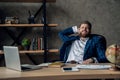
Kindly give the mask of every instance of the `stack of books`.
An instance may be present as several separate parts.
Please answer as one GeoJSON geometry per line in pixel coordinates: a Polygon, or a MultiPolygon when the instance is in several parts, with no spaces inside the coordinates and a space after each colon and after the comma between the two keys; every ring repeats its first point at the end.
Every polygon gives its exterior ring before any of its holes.
{"type": "Polygon", "coordinates": [[[36,37],[32,39],[30,47],[30,50],[42,50],[43,48],[43,38],[37,37],[36,37]]]}

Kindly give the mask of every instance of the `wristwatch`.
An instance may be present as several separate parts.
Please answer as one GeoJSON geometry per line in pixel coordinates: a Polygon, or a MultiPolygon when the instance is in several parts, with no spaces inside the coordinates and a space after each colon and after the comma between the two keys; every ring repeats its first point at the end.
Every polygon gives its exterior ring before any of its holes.
{"type": "Polygon", "coordinates": [[[94,57],[90,58],[92,59],[93,63],[95,63],[95,58],[94,57]]]}

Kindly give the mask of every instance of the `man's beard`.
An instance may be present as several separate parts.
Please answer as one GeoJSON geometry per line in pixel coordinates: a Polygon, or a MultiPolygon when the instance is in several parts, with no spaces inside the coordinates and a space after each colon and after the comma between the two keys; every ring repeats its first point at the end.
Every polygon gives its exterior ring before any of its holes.
{"type": "Polygon", "coordinates": [[[90,33],[90,32],[86,34],[84,34],[80,33],[80,37],[86,37],[84,38],[89,37],[90,33]]]}

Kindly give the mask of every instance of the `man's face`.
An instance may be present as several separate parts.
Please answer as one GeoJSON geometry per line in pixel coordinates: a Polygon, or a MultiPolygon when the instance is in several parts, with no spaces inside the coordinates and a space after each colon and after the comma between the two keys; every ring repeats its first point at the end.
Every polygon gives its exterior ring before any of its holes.
{"type": "Polygon", "coordinates": [[[88,24],[81,24],[81,25],[78,29],[78,31],[81,37],[87,37],[90,33],[91,32],[89,28],[88,24]]]}

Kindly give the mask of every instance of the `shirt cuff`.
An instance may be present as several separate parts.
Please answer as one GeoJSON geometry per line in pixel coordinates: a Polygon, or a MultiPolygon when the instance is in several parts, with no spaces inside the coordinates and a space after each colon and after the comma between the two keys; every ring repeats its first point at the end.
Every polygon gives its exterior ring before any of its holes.
{"type": "Polygon", "coordinates": [[[77,26],[73,26],[72,28],[74,33],[78,33],[78,31],[77,26]]]}

